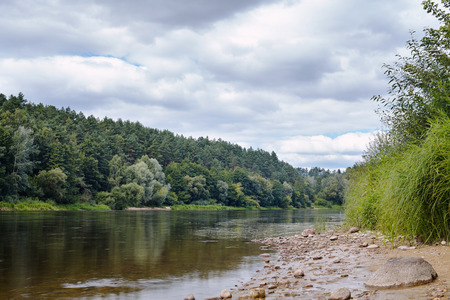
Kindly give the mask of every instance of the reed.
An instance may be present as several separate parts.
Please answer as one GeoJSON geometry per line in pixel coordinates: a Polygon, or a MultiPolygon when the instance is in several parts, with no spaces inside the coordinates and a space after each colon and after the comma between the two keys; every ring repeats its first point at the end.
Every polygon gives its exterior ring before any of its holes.
{"type": "Polygon", "coordinates": [[[450,120],[447,116],[433,122],[424,141],[417,145],[411,145],[408,150],[385,158],[380,162],[373,166],[369,164],[356,171],[355,178],[350,185],[345,204],[347,214],[346,221],[350,224],[365,228],[381,230],[391,241],[400,236],[409,240],[418,239],[424,242],[431,242],[441,240],[450,240],[450,120]]]}

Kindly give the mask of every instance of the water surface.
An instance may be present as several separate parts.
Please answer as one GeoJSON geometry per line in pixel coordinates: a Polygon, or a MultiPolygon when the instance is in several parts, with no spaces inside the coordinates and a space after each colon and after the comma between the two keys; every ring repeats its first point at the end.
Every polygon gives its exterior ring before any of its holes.
{"type": "Polygon", "coordinates": [[[0,212],[0,298],[61,299],[182,299],[191,292],[199,299],[217,296],[220,290],[234,286],[249,279],[263,262],[258,256],[261,252],[259,245],[250,241],[258,238],[299,234],[304,229],[313,226],[314,222],[331,226],[342,222],[343,212],[334,210],[289,210],[284,211],[142,211],[80,212],[0,212]]]}

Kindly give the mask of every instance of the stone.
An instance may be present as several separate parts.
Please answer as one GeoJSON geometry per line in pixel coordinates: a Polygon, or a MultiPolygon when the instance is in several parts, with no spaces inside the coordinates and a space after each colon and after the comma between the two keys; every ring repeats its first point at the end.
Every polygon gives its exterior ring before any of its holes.
{"type": "Polygon", "coordinates": [[[195,298],[193,294],[191,294],[187,295],[184,299],[185,300],[195,300],[195,298]]]}
{"type": "Polygon", "coordinates": [[[338,236],[334,235],[330,237],[330,241],[334,241],[338,239],[338,236]]]}
{"type": "Polygon", "coordinates": [[[366,286],[370,288],[383,289],[414,286],[431,282],[437,277],[437,273],[429,263],[422,258],[418,257],[401,257],[391,259],[378,269],[366,283],[366,286]]]}
{"type": "Polygon", "coordinates": [[[315,230],[311,228],[310,229],[306,229],[302,231],[302,236],[307,237],[308,237],[315,234],[315,230]]]}
{"type": "Polygon", "coordinates": [[[330,298],[328,299],[333,300],[347,300],[351,298],[351,292],[346,288],[339,288],[339,289],[331,293],[330,298]]]}
{"type": "Polygon", "coordinates": [[[348,232],[349,233],[355,233],[359,231],[359,228],[357,227],[351,227],[348,232]]]}
{"type": "Polygon", "coordinates": [[[268,253],[263,253],[259,255],[260,257],[265,258],[271,257],[270,256],[270,254],[268,253]]]}
{"type": "Polygon", "coordinates": [[[412,247],[404,246],[403,246],[399,246],[398,249],[401,250],[412,250],[417,248],[413,246],[412,247]]]}
{"type": "Polygon", "coordinates": [[[294,273],[294,277],[299,278],[304,276],[304,271],[300,269],[296,270],[294,273]]]}
{"type": "Polygon", "coordinates": [[[252,288],[254,289],[250,289],[250,297],[254,299],[257,298],[265,298],[265,289],[263,288],[252,288]]]}
{"type": "Polygon", "coordinates": [[[374,249],[379,248],[379,246],[375,244],[370,244],[372,245],[368,245],[367,248],[368,249],[374,249]]]}
{"type": "Polygon", "coordinates": [[[223,299],[228,299],[232,298],[232,295],[227,289],[223,289],[220,294],[220,298],[223,299]]]}
{"type": "Polygon", "coordinates": [[[441,240],[441,245],[446,245],[446,241],[444,239],[442,242],[441,240]]]}

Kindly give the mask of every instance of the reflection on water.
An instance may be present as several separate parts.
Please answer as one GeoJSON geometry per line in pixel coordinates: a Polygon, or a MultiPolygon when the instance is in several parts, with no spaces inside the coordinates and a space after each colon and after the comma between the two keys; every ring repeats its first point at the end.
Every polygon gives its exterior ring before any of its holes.
{"type": "Polygon", "coordinates": [[[191,292],[199,299],[217,296],[221,289],[232,287],[240,281],[248,280],[261,263],[259,245],[252,243],[252,239],[271,236],[299,234],[303,229],[311,226],[319,218],[332,225],[340,223],[343,217],[342,212],[330,210],[291,210],[287,211],[229,211],[221,212],[179,211],[63,212],[0,212],[0,298],[70,298],[103,299],[107,298],[162,299],[182,299],[191,292]]]}

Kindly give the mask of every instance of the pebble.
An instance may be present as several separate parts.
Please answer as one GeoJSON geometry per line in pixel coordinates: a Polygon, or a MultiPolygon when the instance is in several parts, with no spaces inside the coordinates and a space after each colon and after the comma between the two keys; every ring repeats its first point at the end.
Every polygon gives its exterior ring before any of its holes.
{"type": "Polygon", "coordinates": [[[346,300],[351,298],[351,295],[350,291],[346,288],[339,288],[339,289],[331,293],[330,298],[328,299],[333,300],[346,300]]]}
{"type": "Polygon", "coordinates": [[[338,236],[334,235],[329,238],[331,239],[329,240],[334,241],[338,239],[338,236]]]}
{"type": "Polygon", "coordinates": [[[315,234],[315,230],[311,228],[310,229],[306,229],[302,231],[301,235],[304,237],[309,237],[314,235],[315,234]]]}
{"type": "Polygon", "coordinates": [[[265,298],[265,289],[263,288],[254,288],[250,290],[250,297],[255,299],[256,298],[265,298]]]}
{"type": "Polygon", "coordinates": [[[412,250],[417,248],[413,246],[412,247],[404,246],[403,246],[399,246],[398,249],[401,250],[412,250]]]}
{"type": "Polygon", "coordinates": [[[356,227],[351,227],[348,232],[351,233],[355,233],[359,231],[360,230],[356,227]]]}
{"type": "Polygon", "coordinates": [[[195,300],[195,298],[193,294],[190,294],[183,299],[185,300],[195,300]]]}
{"type": "Polygon", "coordinates": [[[299,277],[303,277],[304,275],[304,271],[300,269],[296,270],[294,273],[294,277],[299,278],[299,277]]]}
{"type": "Polygon", "coordinates": [[[379,248],[379,246],[375,244],[370,244],[372,245],[368,245],[367,248],[368,249],[374,249],[379,248]]]}
{"type": "Polygon", "coordinates": [[[221,299],[228,299],[232,298],[232,294],[227,290],[225,289],[221,291],[220,296],[221,299]]]}

